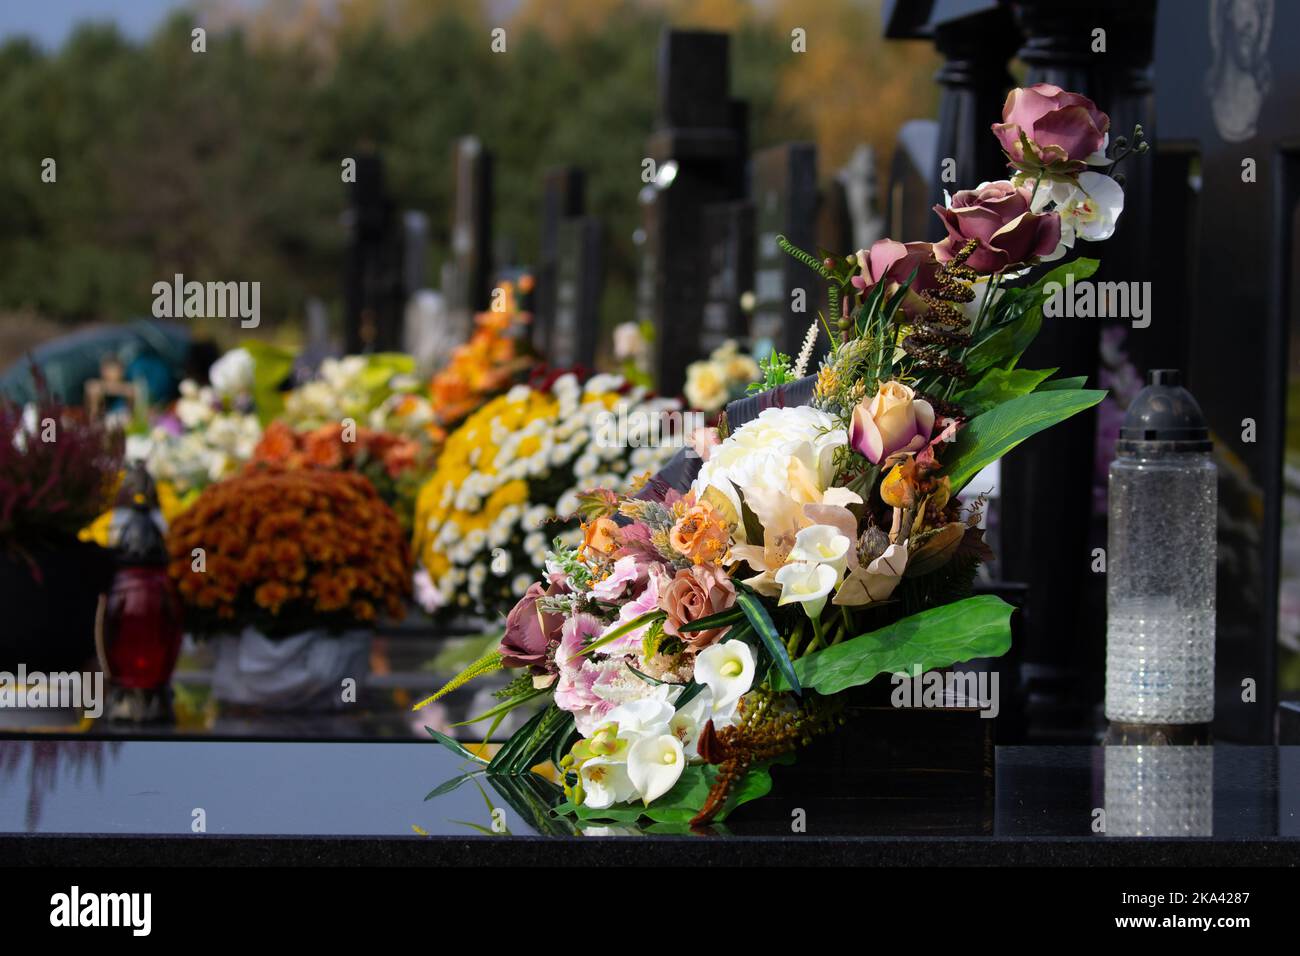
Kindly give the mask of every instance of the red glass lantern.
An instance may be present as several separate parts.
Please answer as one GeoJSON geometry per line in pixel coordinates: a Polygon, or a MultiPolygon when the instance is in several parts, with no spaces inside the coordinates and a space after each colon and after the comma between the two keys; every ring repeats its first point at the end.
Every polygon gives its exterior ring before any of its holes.
{"type": "Polygon", "coordinates": [[[182,605],[166,570],[168,555],[163,534],[152,513],[156,498],[152,482],[142,468],[129,474],[124,484],[125,517],[116,537],[115,553],[118,567],[111,589],[102,601],[97,631],[101,659],[111,690],[108,712],[110,719],[141,721],[170,720],[172,716],[170,683],[184,634],[182,605]]]}

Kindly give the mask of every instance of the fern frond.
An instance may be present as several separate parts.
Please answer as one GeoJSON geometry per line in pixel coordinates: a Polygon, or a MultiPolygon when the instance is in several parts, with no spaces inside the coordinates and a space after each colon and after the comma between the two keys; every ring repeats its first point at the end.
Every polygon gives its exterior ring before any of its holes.
{"type": "Polygon", "coordinates": [[[447,694],[458,689],[477,677],[500,669],[504,666],[502,653],[498,650],[492,650],[469,665],[455,677],[442,686],[436,693],[414,705],[412,709],[416,711],[436,701],[447,694]]]}

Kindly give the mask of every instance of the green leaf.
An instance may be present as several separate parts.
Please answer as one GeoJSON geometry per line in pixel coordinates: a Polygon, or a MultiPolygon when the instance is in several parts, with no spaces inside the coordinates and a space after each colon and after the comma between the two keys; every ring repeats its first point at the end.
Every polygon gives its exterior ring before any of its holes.
{"type": "Polygon", "coordinates": [[[1075,376],[1042,382],[1035,390],[1040,392],[1062,390],[1082,389],[1086,384],[1087,380],[1087,376],[1075,376]]]}
{"type": "Polygon", "coordinates": [[[471,752],[454,739],[426,725],[425,729],[435,741],[460,756],[482,763],[487,762],[471,752]]]}
{"type": "Polygon", "coordinates": [[[615,628],[584,647],[579,653],[572,655],[571,660],[588,654],[649,623],[666,618],[666,614],[661,610],[651,610],[615,628]]]}
{"type": "Polygon", "coordinates": [[[1036,294],[1040,299],[1044,299],[1048,296],[1044,290],[1047,285],[1055,283],[1064,286],[1071,275],[1076,283],[1092,276],[1100,266],[1100,260],[1085,257],[1081,257],[1053,268],[1042,276],[1030,287],[1029,292],[1036,294]]]}
{"type": "Polygon", "coordinates": [[[506,699],[499,704],[479,715],[451,725],[455,727],[467,726],[491,718],[502,716],[516,708],[525,704],[532,700],[549,693],[549,689],[534,689],[523,695],[506,699]]]}
{"type": "Polygon", "coordinates": [[[254,363],[252,394],[256,413],[260,423],[265,426],[282,412],[285,398],[279,388],[292,372],[295,356],[290,350],[252,339],[241,346],[252,356],[254,363]]]}
{"type": "Polygon", "coordinates": [[[993,367],[1013,368],[1020,356],[1041,330],[1042,318],[1041,305],[1033,305],[1026,308],[1005,324],[981,339],[972,348],[964,360],[971,375],[993,367]]]}
{"type": "Polygon", "coordinates": [[[530,746],[530,742],[539,730],[543,721],[554,707],[541,710],[531,718],[510,737],[506,741],[488,764],[488,770],[493,773],[509,773],[512,761],[521,751],[530,746]]]}
{"type": "Polygon", "coordinates": [[[710,629],[729,625],[743,618],[743,612],[737,607],[678,626],[680,631],[691,632],[710,629]]]}
{"type": "MultiPolygon", "coordinates": [[[[805,656],[795,662],[795,669],[804,686],[824,695],[831,695],[852,687],[864,685],[882,673],[912,673],[915,666],[923,672],[976,658],[993,657],[1006,653],[1011,644],[1010,619],[1013,607],[993,595],[981,595],[914,614],[878,630],[851,639],[805,656]]],[[[779,679],[774,679],[773,690],[784,689],[779,679]]]]}
{"type": "Polygon", "coordinates": [[[1055,373],[1057,369],[1036,370],[1016,369],[1009,370],[995,367],[988,370],[974,385],[954,396],[954,401],[961,405],[968,416],[977,415],[1001,403],[1036,390],[1041,383],[1055,373]]]}
{"type": "Polygon", "coordinates": [[[741,591],[737,596],[737,601],[779,671],[785,678],[788,685],[796,695],[800,695],[802,691],[796,672],[783,642],[762,602],[754,595],[746,591],[741,591]]]}
{"type": "Polygon", "coordinates": [[[946,458],[947,462],[944,472],[950,480],[952,494],[956,494],[983,468],[1004,455],[1029,437],[1099,403],[1106,395],[1105,390],[1054,390],[1035,392],[1009,400],[975,417],[959,430],[946,458]]]}
{"type": "Polygon", "coordinates": [[[429,801],[453,792],[466,782],[486,773],[484,769],[480,769],[468,771],[446,781],[427,794],[424,800],[429,801]]]}

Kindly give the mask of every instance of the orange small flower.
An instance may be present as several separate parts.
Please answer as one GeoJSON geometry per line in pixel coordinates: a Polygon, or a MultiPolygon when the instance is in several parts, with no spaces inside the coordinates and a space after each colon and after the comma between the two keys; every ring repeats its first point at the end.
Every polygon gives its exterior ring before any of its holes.
{"type": "Polygon", "coordinates": [[[719,564],[730,546],[730,535],[726,522],[710,502],[702,501],[687,508],[670,532],[670,544],[674,549],[697,565],[706,563],[719,564]]]}
{"type": "Polygon", "coordinates": [[[616,535],[618,528],[618,524],[608,517],[598,517],[592,521],[583,523],[582,527],[584,535],[582,549],[604,557],[611,556],[618,546],[616,535]]]}

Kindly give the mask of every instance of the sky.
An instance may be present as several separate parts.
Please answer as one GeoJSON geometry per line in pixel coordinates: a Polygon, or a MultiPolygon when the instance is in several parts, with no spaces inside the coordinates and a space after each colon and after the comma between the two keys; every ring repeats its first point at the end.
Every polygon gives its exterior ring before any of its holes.
{"type": "Polygon", "coordinates": [[[114,21],[125,35],[134,39],[144,39],[174,9],[186,6],[185,0],[3,0],[0,4],[0,41],[19,35],[28,35],[46,49],[58,48],[77,24],[87,20],[114,21]]]}

